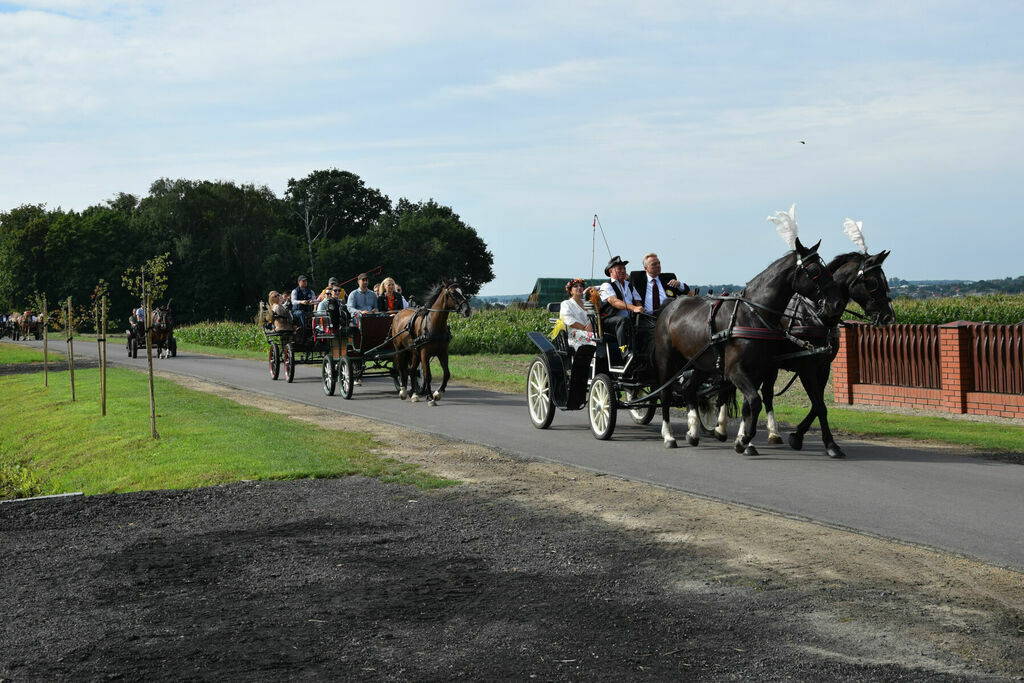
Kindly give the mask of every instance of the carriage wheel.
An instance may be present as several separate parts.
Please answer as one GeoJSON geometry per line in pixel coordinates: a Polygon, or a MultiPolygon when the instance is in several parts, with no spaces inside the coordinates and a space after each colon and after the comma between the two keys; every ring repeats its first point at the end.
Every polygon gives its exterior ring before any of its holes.
{"type": "MultiPolygon", "coordinates": [[[[652,421],[657,409],[657,403],[653,401],[648,404],[639,406],[629,409],[630,416],[633,422],[638,425],[647,425],[652,421]]],[[[630,401],[648,396],[648,388],[641,388],[636,391],[628,390],[625,393],[625,400],[630,401]]]]}
{"type": "Polygon", "coordinates": [[[277,380],[279,376],[281,363],[281,359],[279,347],[275,344],[271,343],[268,352],[268,363],[271,380],[277,380]]]}
{"type": "Polygon", "coordinates": [[[421,388],[423,384],[423,376],[422,365],[418,365],[415,370],[410,372],[410,376],[411,390],[413,394],[418,395],[421,393],[421,388]]]}
{"type": "Polygon", "coordinates": [[[393,380],[396,392],[400,392],[402,388],[400,374],[397,368],[393,364],[390,370],[390,375],[393,380]]]}
{"type": "Polygon", "coordinates": [[[176,357],[177,348],[176,341],[173,336],[169,341],[169,349],[171,358],[176,357]]]}
{"type": "Polygon", "coordinates": [[[553,420],[554,410],[551,388],[550,374],[546,364],[541,357],[536,357],[532,362],[528,370],[527,387],[527,394],[529,414],[533,426],[539,429],[547,429],[553,420]]]}
{"type": "Polygon", "coordinates": [[[330,357],[325,355],[322,365],[322,384],[325,395],[330,396],[334,395],[337,385],[337,372],[330,357]]]}
{"type": "Polygon", "coordinates": [[[346,356],[339,359],[338,375],[337,382],[340,388],[342,397],[346,399],[351,399],[354,386],[354,380],[352,364],[350,359],[346,356]]]}
{"type": "Polygon", "coordinates": [[[712,432],[716,429],[718,422],[719,410],[714,396],[708,396],[698,400],[697,414],[700,425],[707,431],[712,432]]]}
{"type": "Polygon", "coordinates": [[[285,370],[286,381],[289,383],[293,382],[295,370],[294,343],[289,343],[284,346],[282,360],[285,370]]]}
{"type": "Polygon", "coordinates": [[[138,341],[133,336],[130,341],[130,347],[129,351],[132,358],[137,358],[138,350],[138,341]]]}
{"type": "Polygon", "coordinates": [[[595,437],[600,440],[610,439],[615,427],[617,414],[616,397],[612,382],[608,375],[601,373],[594,378],[588,395],[588,415],[591,429],[595,437]]]}

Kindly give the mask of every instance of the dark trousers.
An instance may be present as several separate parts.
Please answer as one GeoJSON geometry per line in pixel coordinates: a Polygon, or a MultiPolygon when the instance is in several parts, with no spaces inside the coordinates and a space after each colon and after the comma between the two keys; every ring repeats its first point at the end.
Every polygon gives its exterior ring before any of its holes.
{"type": "Polygon", "coordinates": [[[619,347],[630,347],[632,338],[632,315],[625,316],[617,316],[606,318],[602,323],[606,336],[609,333],[614,333],[619,347]]]}

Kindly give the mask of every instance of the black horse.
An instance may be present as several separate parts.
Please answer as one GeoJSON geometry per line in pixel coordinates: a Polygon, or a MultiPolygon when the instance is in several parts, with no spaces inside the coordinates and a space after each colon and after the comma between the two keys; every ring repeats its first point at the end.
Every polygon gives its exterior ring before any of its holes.
{"type": "MultiPolygon", "coordinates": [[[[832,363],[838,351],[837,328],[841,320],[841,313],[835,316],[817,315],[800,296],[794,296],[781,322],[795,337],[818,341],[829,352],[808,354],[794,344],[787,342],[780,344],[781,368],[794,372],[800,379],[811,402],[811,409],[789,438],[789,445],[796,450],[801,450],[804,436],[816,417],[819,421],[826,454],[833,458],[845,457],[843,451],[834,441],[828,422],[824,394],[832,363]]],[[[851,299],[859,304],[875,325],[888,325],[895,321],[888,285],[882,264],[890,252],[884,251],[874,255],[853,252],[837,256],[827,265],[843,297],[843,309],[851,299]]],[[[774,388],[778,373],[778,369],[766,375],[761,391],[767,415],[769,443],[783,443],[778,433],[773,408],[774,388]]]]}
{"type": "Polygon", "coordinates": [[[795,292],[814,300],[822,315],[837,316],[845,304],[830,272],[816,252],[820,243],[806,249],[796,238],[795,248],[751,280],[739,295],[724,297],[680,297],[663,308],[655,327],[654,356],[661,385],[668,383],[662,391],[662,436],[666,447],[677,447],[669,424],[674,391],[680,391],[688,410],[688,441],[692,446],[699,443],[696,390],[708,376],[722,375],[743,393],[743,424],[734,446],[738,453],[758,455],[751,443],[762,402],[758,391],[766,375],[775,369],[776,339],[784,338],[778,327],[785,306],[795,292]],[[670,380],[691,368],[693,373],[681,384],[670,380]]]}

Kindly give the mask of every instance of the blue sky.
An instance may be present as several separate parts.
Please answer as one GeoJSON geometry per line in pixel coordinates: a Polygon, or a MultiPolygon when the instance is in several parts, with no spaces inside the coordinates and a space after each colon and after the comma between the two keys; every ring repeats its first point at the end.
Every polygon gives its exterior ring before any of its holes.
{"type": "MultiPolygon", "coordinates": [[[[152,180],[162,177],[253,182],[282,194],[288,179],[331,166],[351,171],[388,195],[448,204],[479,232],[495,255],[495,279],[481,294],[529,292],[536,277],[591,276],[593,215],[598,213],[613,252],[637,265],[645,252],[656,250],[666,268],[690,283],[744,283],[787,249],[765,217],[796,203],[801,236],[828,256],[854,248],[841,230],[846,216],[862,221],[869,250],[891,249],[886,273],[908,279],[1013,277],[1024,274],[1019,197],[1024,178],[1024,2],[839,2],[800,0],[696,2],[488,2],[206,1],[140,2],[41,0],[0,4],[0,210],[31,202],[79,210],[123,192],[145,195],[152,180]]],[[[609,255],[598,233],[595,271],[599,275],[609,255]]]]}

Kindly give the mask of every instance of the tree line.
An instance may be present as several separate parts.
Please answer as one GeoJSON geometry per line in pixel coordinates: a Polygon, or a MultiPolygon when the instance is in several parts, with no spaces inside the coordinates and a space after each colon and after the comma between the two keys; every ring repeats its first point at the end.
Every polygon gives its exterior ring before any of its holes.
{"type": "Polygon", "coordinates": [[[161,179],[153,182],[146,197],[123,193],[80,212],[27,204],[0,213],[0,311],[24,310],[43,295],[51,302],[73,297],[76,302],[87,302],[100,283],[108,283],[111,317],[116,320],[139,303],[121,284],[125,271],[168,254],[166,300],[171,300],[178,321],[251,319],[269,289],[292,289],[299,274],[310,275],[312,286],[319,288],[333,275],[343,281],[380,265],[381,278],[391,275],[400,283],[406,296],[421,294],[443,277],[457,277],[470,295],[493,278],[493,256],[478,233],[450,208],[433,201],[392,200],[351,172],[331,169],[315,171],[300,179],[289,179],[283,198],[264,186],[229,182],[161,179]]]}

